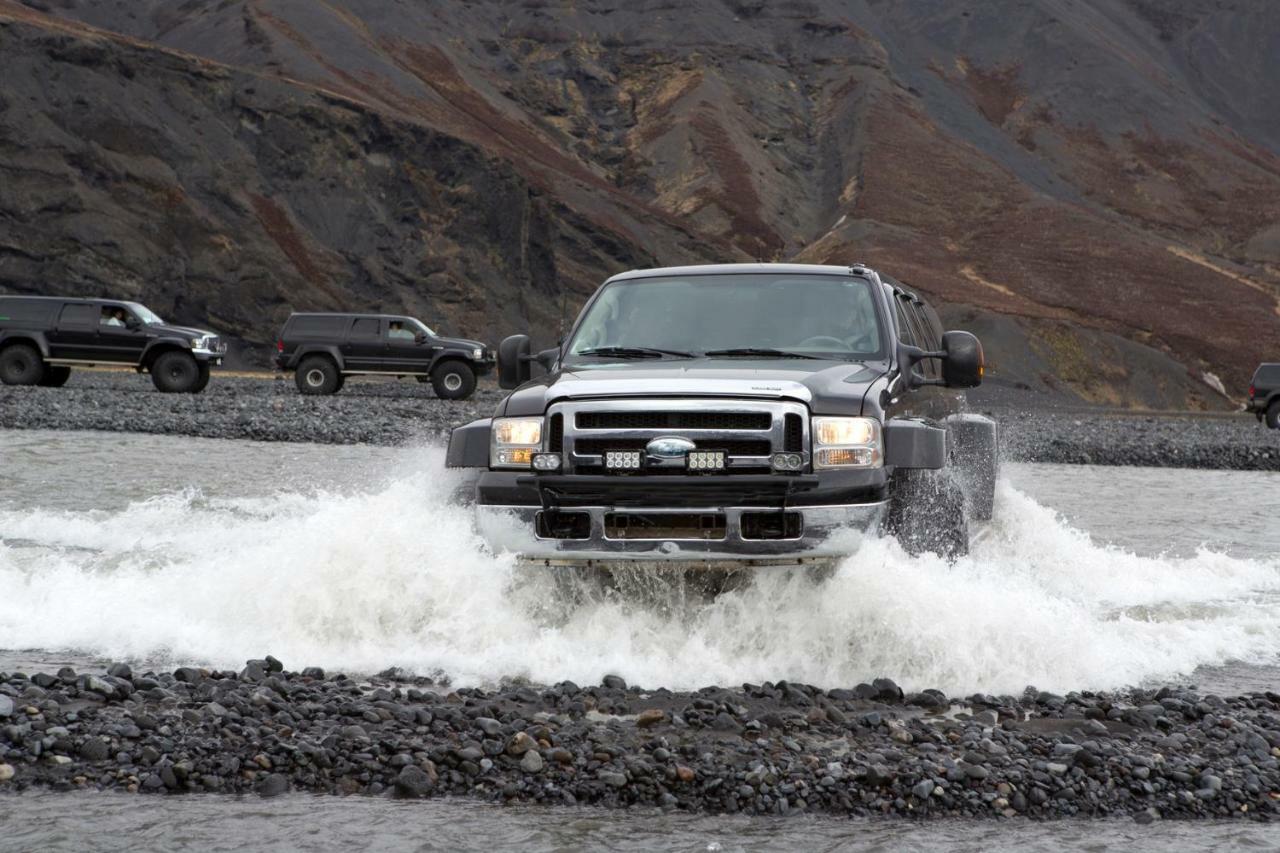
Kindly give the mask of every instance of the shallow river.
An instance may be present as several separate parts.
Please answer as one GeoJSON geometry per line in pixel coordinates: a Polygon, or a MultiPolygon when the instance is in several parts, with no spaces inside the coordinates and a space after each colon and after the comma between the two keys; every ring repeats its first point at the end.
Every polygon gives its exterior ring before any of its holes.
{"type": "MultiPolygon", "coordinates": [[[[395,666],[472,685],[508,678],[593,683],[611,671],[646,687],[686,688],[786,678],[834,688],[888,674],[909,690],[935,686],[951,694],[1020,692],[1027,684],[1059,692],[1184,681],[1225,694],[1280,686],[1280,474],[1007,465],[993,522],[977,532],[972,555],[952,566],[933,558],[910,559],[891,541],[873,540],[825,580],[782,570],[710,601],[673,585],[639,601],[604,595],[576,608],[558,607],[549,585],[479,548],[463,511],[451,505],[441,449],[308,446],[84,433],[0,432],[0,670],[91,666],[116,658],[159,667],[191,663],[230,667],[271,652],[295,670],[307,665],[367,673],[395,666]]],[[[985,849],[1124,844],[1138,839],[1188,849],[1223,843],[1272,850],[1280,838],[1265,828],[1206,824],[1142,828],[1126,823],[896,825],[822,820],[750,821],[745,819],[496,808],[457,802],[415,804],[294,797],[271,802],[32,794],[0,800],[0,849],[77,848],[87,829],[100,847],[135,830],[158,845],[168,839],[201,848],[323,846],[345,836],[386,847],[498,845],[547,850],[581,846],[698,849],[927,849],[939,844],[985,849]]]]}

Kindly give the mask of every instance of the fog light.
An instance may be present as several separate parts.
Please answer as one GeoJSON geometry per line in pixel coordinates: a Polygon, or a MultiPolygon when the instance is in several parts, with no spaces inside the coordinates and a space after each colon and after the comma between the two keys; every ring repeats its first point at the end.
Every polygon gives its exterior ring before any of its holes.
{"type": "Polygon", "coordinates": [[[538,471],[555,471],[560,469],[562,462],[561,454],[555,453],[540,453],[533,456],[532,463],[532,467],[538,471]]]}
{"type": "Polygon", "coordinates": [[[775,453],[771,459],[771,464],[774,470],[778,471],[793,472],[800,471],[803,466],[803,458],[802,454],[796,453],[775,453]]]}
{"type": "Polygon", "coordinates": [[[832,448],[819,450],[817,456],[820,467],[869,467],[875,463],[875,452],[869,448],[832,448]]]}
{"type": "Polygon", "coordinates": [[[605,467],[612,470],[635,470],[640,468],[642,455],[640,451],[605,451],[605,467]]]}
{"type": "Polygon", "coordinates": [[[533,448],[506,448],[496,450],[496,459],[498,464],[509,466],[529,466],[534,453],[533,448]]]}
{"type": "Polygon", "coordinates": [[[694,471],[715,471],[725,469],[726,455],[724,451],[703,451],[695,450],[687,453],[687,469],[694,471]]]}

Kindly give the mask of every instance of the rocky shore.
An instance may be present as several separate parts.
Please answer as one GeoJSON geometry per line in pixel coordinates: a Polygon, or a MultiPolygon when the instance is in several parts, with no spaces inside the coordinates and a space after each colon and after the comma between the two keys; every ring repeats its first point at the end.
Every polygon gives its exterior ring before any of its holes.
{"type": "MultiPolygon", "coordinates": [[[[298,393],[290,377],[217,375],[201,395],[169,395],[156,392],[146,377],[126,372],[78,371],[62,389],[0,387],[0,428],[122,431],[270,441],[300,441],[343,444],[360,443],[391,445],[437,438],[459,424],[490,415],[503,396],[489,377],[470,400],[458,402],[437,399],[429,385],[410,380],[351,380],[339,395],[309,398],[298,393]]],[[[1251,470],[1280,470],[1280,431],[1265,430],[1253,417],[1242,415],[1156,415],[1081,409],[1023,409],[1012,399],[987,411],[1001,421],[1006,458],[1021,461],[1251,470]]]]}
{"type": "Polygon", "coordinates": [[[140,793],[231,792],[273,796],[290,790],[409,798],[462,795],[490,800],[610,806],[644,805],[712,813],[1005,817],[1132,816],[1143,821],[1163,817],[1233,817],[1271,820],[1280,815],[1280,695],[1268,692],[1225,698],[1180,687],[1149,691],[1055,695],[1029,688],[1020,696],[949,698],[935,690],[906,694],[887,678],[832,691],[786,682],[684,692],[644,690],[607,675],[600,686],[511,684],[492,689],[458,689],[391,671],[364,680],[311,668],[292,673],[270,655],[235,672],[182,667],[173,672],[134,674],[127,664],[114,664],[104,673],[0,673],[0,789],[117,789],[140,793]]]}

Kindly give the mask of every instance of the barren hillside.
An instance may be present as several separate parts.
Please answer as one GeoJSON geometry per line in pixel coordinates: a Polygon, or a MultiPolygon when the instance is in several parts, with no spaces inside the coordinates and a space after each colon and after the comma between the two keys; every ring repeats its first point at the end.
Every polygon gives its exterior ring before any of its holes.
{"type": "Polygon", "coordinates": [[[262,345],[291,308],[407,308],[456,331],[494,338],[526,326],[553,338],[563,301],[570,311],[606,274],[635,265],[757,258],[872,262],[940,299],[950,317],[983,333],[1003,381],[1072,391],[1090,400],[1155,405],[1216,405],[1200,374],[1212,371],[1237,395],[1257,360],[1280,347],[1280,19],[1266,2],[1111,0],[779,2],[410,2],[283,0],[207,3],[0,0],[0,289],[130,292],[183,320],[203,319],[262,345]]]}

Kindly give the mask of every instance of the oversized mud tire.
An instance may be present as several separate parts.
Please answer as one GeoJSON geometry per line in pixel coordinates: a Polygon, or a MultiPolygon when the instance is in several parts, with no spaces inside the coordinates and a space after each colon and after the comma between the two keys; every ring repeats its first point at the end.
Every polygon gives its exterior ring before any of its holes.
{"type": "Polygon", "coordinates": [[[46,367],[37,349],[27,344],[17,343],[9,346],[0,351],[0,381],[7,385],[38,385],[44,377],[46,367]]]}
{"type": "Polygon", "coordinates": [[[1280,429],[1280,399],[1271,402],[1266,412],[1265,419],[1267,426],[1273,429],[1280,429]]]}
{"type": "Polygon", "coordinates": [[[295,383],[301,393],[311,395],[322,395],[333,394],[342,387],[342,376],[333,360],[325,356],[309,356],[300,361],[295,374],[295,383]]]}
{"type": "Polygon", "coordinates": [[[190,389],[190,393],[199,393],[203,391],[209,383],[211,374],[210,366],[206,363],[198,363],[198,370],[199,374],[196,384],[190,389]]]}
{"type": "Polygon", "coordinates": [[[51,365],[46,367],[44,374],[38,384],[42,387],[49,387],[53,388],[62,387],[68,380],[71,374],[71,368],[67,366],[51,365]]]}
{"type": "Polygon", "coordinates": [[[174,350],[161,353],[150,366],[153,384],[161,393],[189,393],[197,385],[200,376],[199,365],[193,356],[186,352],[174,350]]]}
{"type": "Polygon", "coordinates": [[[963,491],[947,470],[897,469],[894,474],[890,489],[889,507],[884,530],[898,539],[904,550],[913,555],[932,552],[950,561],[969,554],[969,535],[963,491]]]}
{"type": "Polygon", "coordinates": [[[434,368],[431,374],[431,380],[433,388],[437,396],[443,399],[456,400],[466,399],[474,392],[476,385],[476,377],[472,369],[464,362],[455,360],[443,361],[434,368]]]}

